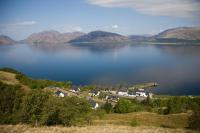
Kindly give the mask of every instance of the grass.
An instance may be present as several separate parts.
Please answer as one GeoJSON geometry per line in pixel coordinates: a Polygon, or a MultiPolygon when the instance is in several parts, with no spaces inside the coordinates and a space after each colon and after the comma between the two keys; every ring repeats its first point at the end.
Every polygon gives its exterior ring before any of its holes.
{"type": "Polygon", "coordinates": [[[141,124],[139,125],[148,126],[163,127],[178,128],[184,128],[188,127],[188,118],[190,114],[186,113],[175,114],[167,115],[160,115],[155,113],[143,112],[132,112],[134,113],[118,114],[116,113],[106,114],[104,118],[102,119],[94,120],[94,125],[101,125],[108,124],[117,125],[121,125],[128,126],[134,120],[141,124]]]}
{"type": "Polygon", "coordinates": [[[108,125],[110,124],[102,126],[99,125],[97,126],[93,126],[75,127],[64,127],[60,126],[42,127],[32,127],[28,125],[0,125],[0,132],[3,133],[95,133],[93,132],[98,133],[187,133],[185,132],[190,133],[194,132],[195,133],[195,131],[186,130],[182,129],[176,129],[157,127],[142,126],[138,127],[124,126],[108,125]]]}
{"type": "Polygon", "coordinates": [[[20,82],[15,78],[16,74],[2,71],[0,71],[0,81],[1,81],[7,84],[13,84],[11,85],[17,84],[20,82]]]}

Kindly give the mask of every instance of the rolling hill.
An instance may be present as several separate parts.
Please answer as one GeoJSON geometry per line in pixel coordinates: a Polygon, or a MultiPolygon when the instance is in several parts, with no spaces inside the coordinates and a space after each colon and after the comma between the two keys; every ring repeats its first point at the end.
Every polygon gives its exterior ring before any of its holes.
{"type": "Polygon", "coordinates": [[[57,31],[51,30],[47,31],[45,31],[37,33],[34,33],[32,34],[26,39],[25,40],[26,43],[35,44],[62,44],[67,42],[80,36],[84,35],[85,34],[81,32],[65,33],[61,33],[57,31]]]}
{"type": "Polygon", "coordinates": [[[93,31],[87,34],[76,38],[68,42],[73,43],[114,43],[125,42],[130,41],[128,37],[120,35],[120,34],[113,33],[109,32],[101,31],[93,31]]]}
{"type": "Polygon", "coordinates": [[[170,40],[171,39],[186,41],[196,41],[200,40],[200,28],[198,27],[179,27],[177,28],[169,29],[162,32],[155,36],[154,37],[154,38],[159,40],[160,39],[170,40]]]}

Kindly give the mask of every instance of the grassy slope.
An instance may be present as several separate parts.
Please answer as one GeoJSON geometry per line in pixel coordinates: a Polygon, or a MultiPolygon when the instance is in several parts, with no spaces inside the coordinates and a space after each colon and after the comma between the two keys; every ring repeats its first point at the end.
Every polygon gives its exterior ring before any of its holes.
{"type": "Polygon", "coordinates": [[[16,74],[2,71],[0,71],[0,81],[4,82],[5,83],[15,85],[13,84],[17,84],[20,82],[15,78],[16,74]]]}
{"type": "Polygon", "coordinates": [[[134,113],[118,114],[117,113],[107,114],[103,119],[99,120],[95,120],[94,123],[96,125],[104,125],[105,123],[107,124],[122,125],[126,125],[126,126],[130,125],[131,121],[135,119],[136,120],[141,124],[139,125],[148,126],[162,127],[179,128],[186,128],[188,125],[188,121],[189,113],[174,114],[168,115],[160,115],[155,113],[143,112],[132,112],[134,113]]]}
{"type": "Polygon", "coordinates": [[[14,85],[18,84],[22,86],[20,87],[24,90],[28,90],[31,89],[27,86],[22,84],[17,80],[15,76],[16,76],[16,74],[8,72],[0,71],[0,81],[4,83],[14,85]]]}

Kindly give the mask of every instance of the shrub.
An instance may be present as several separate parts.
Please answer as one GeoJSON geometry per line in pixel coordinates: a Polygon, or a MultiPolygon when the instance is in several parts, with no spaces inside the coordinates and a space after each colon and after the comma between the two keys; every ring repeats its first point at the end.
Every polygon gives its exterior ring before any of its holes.
{"type": "Polygon", "coordinates": [[[13,124],[19,121],[20,121],[19,117],[18,117],[20,106],[21,101],[24,94],[22,90],[21,90],[19,85],[8,85],[1,82],[0,83],[0,123],[2,124],[6,124],[13,123],[13,124]],[[14,114],[16,115],[13,115],[14,114]]]}
{"type": "Polygon", "coordinates": [[[200,124],[199,126],[200,122],[200,111],[199,110],[195,110],[189,119],[189,128],[192,129],[199,130],[200,132],[200,124]]]}
{"type": "Polygon", "coordinates": [[[105,113],[110,113],[111,112],[113,108],[111,103],[107,102],[106,102],[103,107],[103,109],[107,112],[105,113]]]}

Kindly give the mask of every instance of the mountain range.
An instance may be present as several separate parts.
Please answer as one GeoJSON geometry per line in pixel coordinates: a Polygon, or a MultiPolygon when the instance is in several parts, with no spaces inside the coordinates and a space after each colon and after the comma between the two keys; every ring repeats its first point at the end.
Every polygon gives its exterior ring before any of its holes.
{"type": "MultiPolygon", "coordinates": [[[[169,42],[167,43],[174,42],[200,42],[200,28],[198,27],[179,27],[177,28],[169,29],[162,32],[156,35],[152,36],[147,36],[135,35],[125,36],[115,33],[108,32],[104,31],[94,31],[87,33],[88,34],[82,32],[62,33],[52,30],[31,34],[29,37],[22,41],[25,43],[32,44],[60,44],[67,43],[78,44],[82,44],[86,43],[89,44],[93,43],[97,44],[104,43],[114,43],[135,42],[169,42]]],[[[0,38],[0,44],[13,44],[17,42],[7,36],[1,35],[0,38]]]]}

